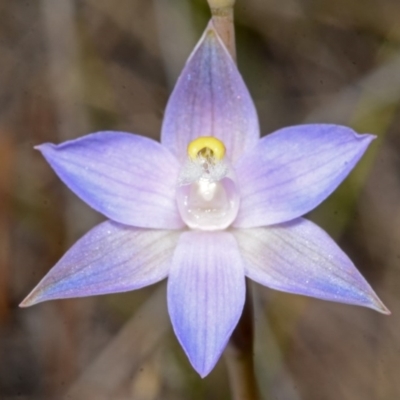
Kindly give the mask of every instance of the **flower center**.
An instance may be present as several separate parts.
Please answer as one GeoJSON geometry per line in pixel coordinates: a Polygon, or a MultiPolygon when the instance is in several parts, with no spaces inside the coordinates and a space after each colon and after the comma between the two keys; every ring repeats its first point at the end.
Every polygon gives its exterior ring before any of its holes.
{"type": "Polygon", "coordinates": [[[214,137],[199,137],[190,143],[188,147],[188,160],[183,166],[180,173],[177,192],[177,203],[180,214],[185,223],[192,229],[209,230],[221,230],[227,228],[237,216],[240,200],[233,171],[231,167],[225,158],[225,147],[223,143],[214,137]]]}

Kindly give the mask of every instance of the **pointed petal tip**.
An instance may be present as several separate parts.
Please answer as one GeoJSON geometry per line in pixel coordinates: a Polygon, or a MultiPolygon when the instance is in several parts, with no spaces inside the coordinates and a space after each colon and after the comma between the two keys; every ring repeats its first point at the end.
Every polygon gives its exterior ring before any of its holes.
{"type": "Polygon", "coordinates": [[[379,298],[377,297],[375,300],[373,305],[372,308],[378,312],[385,315],[391,315],[391,312],[379,298]]]}
{"type": "Polygon", "coordinates": [[[38,151],[42,153],[43,155],[50,150],[54,149],[57,145],[47,142],[49,143],[44,143],[34,146],[33,148],[38,151]]]}
{"type": "MultiPolygon", "coordinates": [[[[207,360],[205,363],[204,360],[198,358],[192,354],[191,350],[187,348],[183,342],[182,342],[178,336],[178,340],[190,363],[192,367],[199,375],[202,380],[209,375],[215,367],[221,357],[221,353],[213,360],[207,360]]],[[[223,347],[225,350],[226,343],[223,347]]]]}
{"type": "Polygon", "coordinates": [[[186,355],[189,362],[192,367],[197,373],[200,377],[202,379],[203,379],[209,375],[214,368],[218,360],[216,360],[214,364],[210,365],[204,365],[204,363],[200,362],[191,356],[190,352],[186,351],[186,349],[180,339],[178,337],[178,342],[179,342],[183,350],[186,355]]]}
{"type": "Polygon", "coordinates": [[[183,349],[186,354],[189,361],[194,370],[198,373],[201,379],[206,378],[213,370],[220,359],[223,352],[226,346],[226,343],[223,347],[221,354],[220,354],[212,360],[207,360],[207,361],[194,357],[192,353],[186,348],[182,342],[178,339],[183,349]]]}
{"type": "Polygon", "coordinates": [[[208,23],[206,28],[206,32],[211,31],[216,32],[216,30],[214,26],[213,21],[211,18],[208,23]]]}
{"type": "Polygon", "coordinates": [[[229,52],[226,48],[225,44],[220,37],[213,23],[212,18],[208,23],[208,24],[203,34],[203,36],[196,48],[200,47],[200,44],[208,40],[212,40],[216,39],[217,41],[229,56],[231,59],[231,56],[229,52]]]}
{"type": "Polygon", "coordinates": [[[199,374],[200,378],[203,379],[207,377],[212,371],[219,360],[219,358],[216,360],[211,364],[206,365],[202,364],[203,365],[197,365],[196,360],[190,358],[189,353],[187,353],[188,358],[190,363],[195,371],[199,374]]]}
{"type": "Polygon", "coordinates": [[[205,370],[205,371],[198,370],[195,368],[196,371],[202,379],[206,378],[209,375],[213,368],[205,370]]]}
{"type": "Polygon", "coordinates": [[[207,40],[207,39],[211,40],[215,38],[216,38],[220,46],[224,49],[225,53],[229,56],[230,59],[232,59],[232,56],[226,46],[224,42],[221,38],[217,30],[214,25],[213,20],[211,19],[208,24],[203,35],[203,39],[199,42],[203,42],[207,40]]]}
{"type": "Polygon", "coordinates": [[[360,140],[368,142],[368,144],[377,139],[377,135],[367,133],[365,134],[360,134],[354,131],[355,136],[360,140]]]}
{"type": "Polygon", "coordinates": [[[391,311],[390,311],[379,297],[373,290],[374,289],[370,288],[370,293],[368,297],[370,298],[370,305],[366,306],[382,314],[387,315],[391,315],[391,311]]]}
{"type": "Polygon", "coordinates": [[[29,304],[31,303],[25,300],[21,302],[18,306],[20,308],[27,308],[31,306],[33,304],[29,304]]]}
{"type": "Polygon", "coordinates": [[[380,310],[378,310],[379,312],[383,314],[388,316],[392,314],[390,310],[388,308],[384,307],[384,309],[380,310]]]}
{"type": "Polygon", "coordinates": [[[31,292],[19,305],[20,308],[27,308],[32,306],[40,302],[41,301],[37,299],[37,297],[34,292],[31,292]]]}
{"type": "Polygon", "coordinates": [[[365,307],[369,309],[373,310],[381,314],[387,315],[391,315],[391,312],[386,306],[383,302],[378,296],[369,284],[368,285],[368,290],[364,292],[364,302],[358,303],[350,303],[348,304],[353,304],[359,306],[365,307]]]}
{"type": "Polygon", "coordinates": [[[33,150],[42,151],[43,147],[47,144],[40,144],[38,145],[37,145],[33,147],[35,149],[33,150]]]}
{"type": "Polygon", "coordinates": [[[41,280],[31,291],[23,300],[19,305],[20,308],[26,308],[30,307],[47,300],[52,300],[53,298],[51,297],[49,298],[45,296],[44,290],[42,286],[42,282],[41,280]]]}

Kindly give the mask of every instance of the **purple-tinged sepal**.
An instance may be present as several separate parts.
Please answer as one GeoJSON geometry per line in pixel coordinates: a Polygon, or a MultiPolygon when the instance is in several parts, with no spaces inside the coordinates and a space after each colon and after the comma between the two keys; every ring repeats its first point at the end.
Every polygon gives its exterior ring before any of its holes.
{"type": "Polygon", "coordinates": [[[195,370],[203,377],[211,371],[222,353],[241,315],[245,298],[245,280],[242,259],[235,239],[229,232],[210,232],[191,231],[182,234],[173,258],[168,279],[168,308],[175,333],[195,370]]]}
{"type": "Polygon", "coordinates": [[[36,147],[43,155],[57,174],[70,189],[93,208],[112,220],[125,224],[143,228],[166,229],[178,229],[184,226],[177,209],[175,198],[176,183],[179,171],[179,164],[175,157],[164,147],[157,142],[142,136],[128,133],[105,131],[88,135],[78,139],[65,142],[58,145],[46,143],[36,147]]]}
{"type": "Polygon", "coordinates": [[[179,237],[179,231],[150,230],[130,227],[107,221],[91,230],[77,242],[70,249],[33,290],[21,304],[22,308],[48,300],[87,296],[128,291],[147,286],[166,278],[171,260],[179,237]]]}
{"type": "Polygon", "coordinates": [[[375,136],[366,134],[360,135],[347,127],[330,124],[313,124],[309,125],[300,125],[281,129],[261,139],[257,146],[243,156],[236,165],[236,169],[241,195],[241,206],[234,226],[244,228],[270,225],[289,221],[299,217],[312,210],[330,195],[347,176],[357,163],[375,136]]]}
{"type": "Polygon", "coordinates": [[[254,104],[246,86],[231,56],[216,31],[211,21],[202,37],[189,58],[177,82],[168,102],[162,126],[161,141],[167,148],[181,160],[185,160],[187,146],[193,140],[202,136],[214,136],[223,141],[227,150],[227,155],[230,160],[235,161],[245,152],[255,146],[259,138],[259,128],[258,119],[254,104]]]}
{"type": "Polygon", "coordinates": [[[246,275],[251,279],[265,286],[278,290],[333,301],[368,307],[384,314],[391,314],[348,257],[323,230],[308,220],[298,219],[293,221],[275,226],[237,230],[234,231],[245,263],[246,275]]]}

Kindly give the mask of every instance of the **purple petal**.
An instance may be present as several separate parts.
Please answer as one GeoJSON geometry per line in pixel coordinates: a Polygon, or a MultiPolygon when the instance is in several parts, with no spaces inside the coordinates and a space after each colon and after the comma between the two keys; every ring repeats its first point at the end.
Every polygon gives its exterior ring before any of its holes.
{"type": "Polygon", "coordinates": [[[203,378],[210,372],[218,360],[241,315],[245,297],[245,280],[242,262],[236,241],[230,233],[224,232],[208,232],[192,231],[182,234],[172,261],[168,282],[168,307],[175,333],[194,368],[203,378]]]}
{"type": "Polygon", "coordinates": [[[21,304],[23,308],[46,300],[86,296],[127,291],[137,289],[158,282],[167,276],[169,267],[180,233],[175,231],[148,230],[130,227],[107,221],[95,227],[79,240],[59,261],[21,304]]]}
{"type": "Polygon", "coordinates": [[[368,307],[386,314],[390,313],[347,256],[323,230],[311,222],[304,219],[298,219],[287,223],[275,226],[234,231],[246,266],[246,275],[256,282],[274,289],[328,300],[368,307]]]}
{"type": "Polygon", "coordinates": [[[342,126],[326,124],[313,124],[284,128],[261,139],[258,145],[251,151],[245,154],[236,167],[241,193],[241,207],[234,226],[241,227],[252,227],[269,225],[289,221],[303,215],[313,209],[329,196],[346,177],[359,160],[375,136],[356,134],[352,129],[342,126]]]}
{"type": "Polygon", "coordinates": [[[200,136],[214,136],[223,141],[226,147],[228,156],[233,162],[245,151],[249,150],[256,144],[259,137],[259,128],[257,114],[252,100],[249,93],[235,64],[211,23],[206,29],[201,39],[189,58],[179,78],[168,102],[162,129],[161,142],[181,160],[187,158],[187,147],[189,142],[200,136]]]}
{"type": "Polygon", "coordinates": [[[82,199],[95,209],[114,221],[143,228],[175,229],[183,227],[183,223],[178,213],[175,197],[175,190],[179,167],[178,161],[163,147],[159,143],[144,137],[132,134],[120,132],[99,132],[57,145],[47,143],[37,147],[64,183],[82,199]]]}

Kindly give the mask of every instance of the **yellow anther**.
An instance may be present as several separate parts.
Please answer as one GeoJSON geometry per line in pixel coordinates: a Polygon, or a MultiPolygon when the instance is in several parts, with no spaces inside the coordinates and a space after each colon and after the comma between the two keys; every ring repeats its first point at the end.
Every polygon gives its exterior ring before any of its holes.
{"type": "Polygon", "coordinates": [[[203,157],[207,159],[212,158],[217,161],[222,160],[225,155],[225,146],[221,141],[214,137],[200,137],[190,142],[187,149],[189,157],[193,160],[199,157],[203,157]]]}

